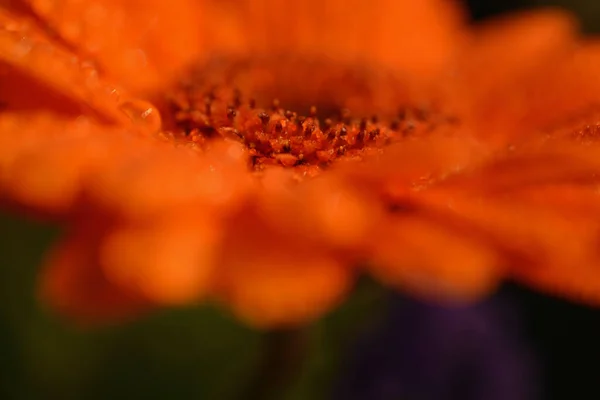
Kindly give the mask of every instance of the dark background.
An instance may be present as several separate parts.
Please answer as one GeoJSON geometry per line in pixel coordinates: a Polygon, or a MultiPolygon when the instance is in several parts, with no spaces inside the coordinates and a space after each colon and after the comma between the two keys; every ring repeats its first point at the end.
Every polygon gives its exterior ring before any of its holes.
{"type": "Polygon", "coordinates": [[[600,31],[600,2],[593,0],[492,0],[488,1],[484,0],[468,0],[464,2],[469,6],[472,15],[474,19],[481,19],[509,11],[523,9],[529,9],[546,6],[555,6],[571,10],[577,13],[584,29],[588,32],[596,32],[600,31]]]}
{"type": "MultiPolygon", "coordinates": [[[[162,311],[125,326],[109,327],[91,331],[78,330],[53,316],[34,297],[37,269],[44,251],[58,233],[54,228],[38,225],[0,214],[0,399],[101,399],[112,398],[143,399],[226,399],[233,395],[256,367],[259,358],[260,336],[214,308],[206,307],[162,311]]],[[[534,348],[542,367],[543,399],[600,399],[600,376],[597,370],[600,357],[600,312],[534,293],[509,283],[502,291],[516,301],[524,322],[523,335],[534,348]]],[[[385,308],[385,295],[377,286],[368,283],[361,286],[349,302],[311,328],[308,332],[310,353],[301,373],[284,398],[291,400],[326,398],[331,382],[335,381],[343,358],[357,333],[385,308]]],[[[561,3],[579,13],[586,31],[600,31],[600,1],[590,0],[544,2],[531,0],[471,1],[469,5],[476,20],[511,9],[561,3]]]]}

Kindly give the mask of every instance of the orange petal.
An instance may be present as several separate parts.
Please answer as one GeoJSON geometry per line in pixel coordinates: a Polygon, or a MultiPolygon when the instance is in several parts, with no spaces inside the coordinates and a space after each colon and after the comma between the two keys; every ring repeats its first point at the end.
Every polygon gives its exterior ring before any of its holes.
{"type": "Polygon", "coordinates": [[[133,91],[147,91],[174,78],[175,74],[190,63],[202,49],[200,30],[203,24],[201,7],[202,1],[186,0],[176,0],[168,2],[160,0],[147,0],[143,2],[132,0],[114,0],[92,1],[68,0],[27,0],[33,10],[54,28],[64,40],[76,47],[84,54],[97,60],[105,71],[112,77],[128,85],[133,91]]]}
{"type": "Polygon", "coordinates": [[[353,283],[353,274],[342,263],[316,244],[290,232],[277,232],[266,227],[255,215],[243,214],[233,220],[226,233],[219,263],[218,282],[216,296],[226,302],[240,318],[257,327],[289,326],[306,323],[316,319],[341,302],[353,283]]]}
{"type": "Polygon", "coordinates": [[[540,68],[528,83],[527,88],[521,91],[526,97],[528,112],[521,124],[524,132],[530,127],[555,128],[557,124],[567,122],[574,117],[579,119],[580,126],[586,126],[585,122],[590,123],[597,123],[598,119],[581,121],[581,117],[591,110],[598,110],[598,94],[600,90],[600,79],[594,66],[600,64],[600,41],[595,39],[583,41],[561,61],[550,64],[540,68]]]}
{"type": "Polygon", "coordinates": [[[554,184],[531,186],[519,189],[519,194],[530,201],[540,204],[545,204],[553,209],[560,209],[562,213],[566,216],[568,215],[590,220],[596,220],[596,213],[600,212],[600,192],[597,185],[579,185],[576,183],[564,183],[562,184],[554,184]]]}
{"type": "Polygon", "coordinates": [[[406,216],[389,216],[388,222],[382,225],[371,237],[372,255],[368,268],[373,274],[384,282],[418,296],[445,302],[457,303],[474,300],[494,290],[499,279],[498,259],[494,251],[484,242],[454,230],[426,217],[406,216]]]}
{"type": "Polygon", "coordinates": [[[478,165],[489,156],[489,150],[486,143],[478,142],[467,136],[461,136],[454,134],[447,134],[443,131],[439,134],[412,139],[388,146],[382,156],[361,164],[340,165],[332,167],[351,185],[358,185],[373,193],[410,191],[423,188],[454,174],[472,165],[478,165]]]}
{"type": "MultiPolygon", "coordinates": [[[[93,63],[79,57],[48,37],[44,32],[36,28],[32,20],[12,15],[0,7],[0,68],[10,66],[8,73],[0,73],[0,84],[12,77],[17,70],[17,75],[27,75],[39,82],[38,88],[49,87],[61,94],[42,102],[45,105],[53,104],[63,96],[71,99],[76,103],[86,106],[79,112],[91,109],[110,121],[129,124],[133,118],[140,128],[155,132],[160,126],[160,120],[157,113],[150,104],[133,99],[122,90],[102,79],[93,63]]],[[[18,102],[32,106],[23,99],[23,95],[8,95],[8,102],[17,98],[18,102]]],[[[66,105],[56,104],[57,109],[64,109],[66,105]]],[[[48,89],[42,89],[43,93],[48,93],[48,89]]],[[[26,87],[35,86],[29,83],[26,87]]],[[[36,96],[34,91],[30,96],[36,96]]],[[[0,94],[5,93],[4,88],[0,94]]],[[[74,109],[73,105],[68,109],[74,109]]]]}
{"type": "Polygon", "coordinates": [[[474,123],[479,133],[485,136],[485,140],[503,143],[509,138],[517,136],[521,131],[519,123],[529,115],[531,97],[536,97],[540,91],[545,95],[549,90],[544,85],[530,86],[530,80],[536,80],[539,74],[568,57],[576,45],[576,25],[572,16],[560,11],[549,9],[508,16],[491,22],[473,31],[471,41],[460,56],[456,73],[449,81],[456,83],[454,103],[465,105],[460,113],[463,120],[474,123]]]}
{"type": "Polygon", "coordinates": [[[436,0],[408,1],[386,0],[368,3],[360,0],[297,1],[293,2],[282,0],[223,2],[222,14],[227,22],[227,31],[237,32],[238,47],[248,54],[278,54],[287,52],[291,49],[299,54],[324,56],[339,61],[366,63],[382,66],[414,77],[430,77],[440,72],[460,42],[463,14],[451,2],[436,0]]]}
{"type": "Polygon", "coordinates": [[[61,241],[53,250],[48,258],[41,280],[41,291],[42,297],[48,304],[59,312],[84,324],[107,322],[135,315],[149,308],[149,304],[141,299],[121,290],[107,280],[97,262],[97,246],[99,242],[98,233],[93,228],[74,231],[61,241]]]}
{"type": "Polygon", "coordinates": [[[85,178],[113,159],[118,158],[117,151],[120,147],[116,145],[125,137],[134,135],[126,131],[98,125],[83,117],[76,120],[63,119],[44,114],[34,114],[2,113],[0,117],[0,184],[3,194],[30,207],[62,215],[69,210],[82,192],[85,178]]]}
{"type": "Polygon", "coordinates": [[[252,181],[246,166],[246,155],[238,144],[219,143],[203,154],[183,146],[175,147],[170,143],[157,143],[139,147],[128,159],[121,159],[105,167],[103,171],[94,178],[90,195],[104,206],[132,218],[142,218],[159,213],[166,209],[176,209],[194,204],[197,208],[208,207],[214,211],[236,206],[251,188],[252,181]]]}
{"type": "Polygon", "coordinates": [[[564,233],[557,248],[559,252],[562,246],[569,250],[569,243],[575,239],[580,245],[586,246],[584,256],[580,259],[573,258],[563,265],[551,263],[532,268],[524,268],[517,265],[512,265],[511,272],[514,277],[539,289],[554,294],[564,296],[578,302],[584,302],[595,306],[600,305],[600,253],[597,248],[600,241],[600,193],[597,187],[569,185],[553,185],[531,188],[521,194],[529,201],[542,207],[549,207],[578,228],[564,233]]]}
{"type": "Polygon", "coordinates": [[[206,294],[215,264],[216,246],[219,234],[212,219],[204,213],[195,217],[199,213],[189,213],[166,215],[159,219],[143,225],[125,224],[112,230],[103,241],[100,252],[100,263],[108,278],[113,282],[133,293],[139,293],[144,297],[160,304],[183,304],[196,301],[206,294]]]}
{"type": "Polygon", "coordinates": [[[261,179],[262,188],[259,192],[258,211],[267,224],[280,229],[285,226],[297,235],[307,237],[317,242],[328,243],[333,246],[345,249],[349,252],[357,252],[371,228],[378,222],[381,216],[380,209],[374,205],[376,201],[368,194],[359,192],[345,185],[333,176],[321,176],[298,185],[293,176],[293,172],[279,169],[273,169],[265,172],[261,179]]]}
{"type": "MultiPolygon", "coordinates": [[[[505,195],[498,194],[492,198],[471,197],[457,193],[438,193],[439,196],[421,196],[421,202],[445,214],[442,219],[459,226],[494,246],[503,257],[512,275],[529,283],[533,286],[564,295],[575,300],[600,304],[600,279],[598,249],[600,228],[597,221],[600,210],[600,198],[596,192],[589,188],[581,191],[577,201],[565,199],[557,201],[540,193],[536,196],[526,193],[510,192],[505,195]],[[585,205],[579,214],[572,206],[585,205]],[[452,222],[447,217],[458,218],[452,222]]],[[[555,188],[559,193],[565,188],[555,188]]]]}
{"type": "Polygon", "coordinates": [[[600,149],[594,146],[586,146],[571,140],[558,139],[539,143],[531,142],[499,154],[495,157],[490,159],[484,164],[480,164],[449,177],[439,185],[446,187],[453,187],[463,191],[470,190],[474,192],[501,193],[534,185],[553,183],[592,183],[597,181],[597,173],[600,169],[600,149]]]}
{"type": "Polygon", "coordinates": [[[70,97],[35,79],[19,70],[0,61],[0,109],[4,112],[10,111],[29,112],[34,112],[42,109],[51,110],[56,113],[67,116],[75,116],[85,111],[85,107],[70,97]]]}
{"type": "Polygon", "coordinates": [[[511,14],[501,18],[494,19],[474,29],[467,47],[464,61],[464,67],[474,74],[469,79],[476,79],[478,83],[496,87],[500,86],[504,81],[513,79],[523,73],[530,74],[535,71],[550,59],[563,56],[574,46],[578,30],[577,22],[571,14],[555,9],[545,9],[511,14]]]}

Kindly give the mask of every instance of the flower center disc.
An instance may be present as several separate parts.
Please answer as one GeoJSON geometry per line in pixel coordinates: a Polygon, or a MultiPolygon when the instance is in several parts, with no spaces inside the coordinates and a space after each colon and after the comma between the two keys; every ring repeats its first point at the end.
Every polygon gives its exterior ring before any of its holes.
{"type": "Polygon", "coordinates": [[[440,113],[431,108],[410,106],[405,85],[393,75],[370,70],[365,67],[341,65],[320,59],[307,59],[278,58],[243,60],[215,60],[194,71],[168,98],[174,120],[174,130],[176,134],[201,146],[207,141],[218,137],[241,142],[248,148],[252,161],[251,168],[257,171],[276,165],[296,169],[304,175],[312,175],[339,159],[361,159],[366,155],[380,152],[388,144],[431,131],[443,118],[440,113]]]}

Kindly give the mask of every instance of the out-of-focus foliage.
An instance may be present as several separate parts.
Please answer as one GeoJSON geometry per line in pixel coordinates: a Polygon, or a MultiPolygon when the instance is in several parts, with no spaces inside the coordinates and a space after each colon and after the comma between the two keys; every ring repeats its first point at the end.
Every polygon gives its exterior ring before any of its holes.
{"type": "MultiPolygon", "coordinates": [[[[258,365],[261,345],[259,333],[248,329],[214,307],[204,307],[161,311],[129,324],[98,329],[79,329],[53,316],[35,297],[36,274],[43,252],[57,232],[53,229],[0,214],[0,399],[20,400],[51,399],[137,399],[222,399],[235,398],[258,365]]],[[[328,392],[330,384],[335,378],[339,356],[352,341],[354,329],[361,329],[361,323],[381,299],[381,292],[374,286],[367,284],[362,286],[348,304],[307,331],[310,353],[286,398],[292,400],[323,398],[328,392]]]]}
{"type": "Polygon", "coordinates": [[[235,390],[230,380],[242,380],[256,358],[258,336],[211,309],[191,309],[166,311],[132,324],[94,330],[78,329],[51,316],[34,295],[37,269],[43,250],[55,233],[49,229],[2,216],[0,224],[0,398],[9,399],[151,398],[221,398],[230,390],[235,390]]]}

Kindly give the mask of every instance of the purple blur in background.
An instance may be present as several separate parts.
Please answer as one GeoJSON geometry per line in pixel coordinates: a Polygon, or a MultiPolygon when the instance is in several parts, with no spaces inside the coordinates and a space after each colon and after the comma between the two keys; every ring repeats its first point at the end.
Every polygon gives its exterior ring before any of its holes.
{"type": "Polygon", "coordinates": [[[541,398],[539,394],[538,369],[532,351],[521,334],[518,311],[506,294],[499,294],[476,305],[448,308],[425,304],[414,300],[396,296],[391,298],[389,312],[382,324],[359,341],[348,359],[334,397],[341,400],[536,400],[541,398]]]}

